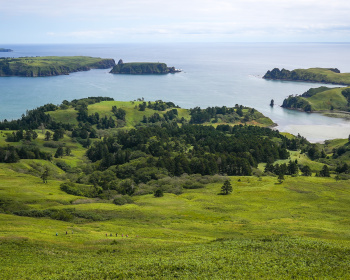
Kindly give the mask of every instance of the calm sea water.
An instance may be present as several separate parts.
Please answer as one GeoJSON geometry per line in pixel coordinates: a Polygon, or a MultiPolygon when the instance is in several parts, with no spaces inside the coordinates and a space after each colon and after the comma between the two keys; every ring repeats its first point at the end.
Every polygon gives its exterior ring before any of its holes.
{"type": "Polygon", "coordinates": [[[32,78],[16,77],[0,77],[0,119],[17,119],[27,110],[48,103],[60,104],[64,99],[69,100],[91,96],[108,96],[118,100],[134,100],[141,97],[151,101],[159,99],[171,101],[185,108],[216,106],[240,104],[256,108],[277,123],[279,130],[303,135],[311,141],[319,141],[335,138],[347,138],[350,133],[350,122],[345,120],[325,117],[319,114],[310,114],[283,109],[278,106],[272,108],[268,105],[273,98],[276,105],[280,105],[285,97],[291,94],[301,94],[311,87],[318,87],[320,84],[287,82],[267,81],[261,78],[267,70],[277,67],[288,69],[318,67],[336,67],[343,72],[350,72],[350,44],[288,44],[268,43],[264,44],[248,43],[183,43],[181,44],[127,44],[105,45],[8,45],[0,47],[12,48],[14,52],[0,54],[2,56],[14,57],[55,55],[60,56],[82,55],[107,58],[122,59],[126,62],[140,61],[151,62],[164,62],[171,66],[183,69],[183,73],[155,76],[151,75],[145,76],[111,75],[108,70],[95,70],[75,73],[65,76],[32,78]]]}

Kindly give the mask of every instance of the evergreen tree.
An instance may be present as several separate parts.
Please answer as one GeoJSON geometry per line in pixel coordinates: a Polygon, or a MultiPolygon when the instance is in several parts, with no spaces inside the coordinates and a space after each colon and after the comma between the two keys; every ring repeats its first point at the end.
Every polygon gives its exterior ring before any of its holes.
{"type": "Polygon", "coordinates": [[[227,195],[233,191],[232,185],[231,184],[229,180],[226,180],[221,188],[221,190],[222,194],[227,195]]]}

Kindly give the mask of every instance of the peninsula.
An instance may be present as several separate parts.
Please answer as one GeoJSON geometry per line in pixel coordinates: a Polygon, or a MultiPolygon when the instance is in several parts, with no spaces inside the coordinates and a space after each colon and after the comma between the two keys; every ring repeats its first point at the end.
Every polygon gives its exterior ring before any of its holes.
{"type": "Polygon", "coordinates": [[[115,74],[164,74],[181,72],[182,71],[174,68],[176,67],[169,67],[166,65],[168,64],[156,62],[158,63],[146,62],[139,62],[125,63],[120,59],[117,65],[116,64],[110,72],[110,73],[115,74]]]}
{"type": "Polygon", "coordinates": [[[9,58],[0,58],[0,76],[12,76],[35,77],[53,76],[62,75],[68,75],[69,73],[81,71],[87,71],[91,69],[107,69],[113,67],[115,63],[114,59],[106,59],[83,56],[50,56],[46,57],[31,57],[9,58]]]}
{"type": "Polygon", "coordinates": [[[342,73],[336,68],[318,68],[300,69],[296,69],[291,71],[284,69],[280,70],[277,68],[272,69],[274,70],[268,71],[263,77],[264,79],[275,80],[296,81],[307,82],[311,82],[331,84],[350,85],[350,73],[342,73]]]}
{"type": "Polygon", "coordinates": [[[13,50],[12,49],[0,48],[0,52],[12,52],[13,50]]]}

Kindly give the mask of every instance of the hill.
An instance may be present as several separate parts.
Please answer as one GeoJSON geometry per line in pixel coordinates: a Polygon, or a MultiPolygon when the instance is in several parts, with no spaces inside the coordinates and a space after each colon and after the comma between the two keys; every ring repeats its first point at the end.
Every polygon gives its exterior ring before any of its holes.
{"type": "Polygon", "coordinates": [[[0,122],[0,275],[1,279],[156,279],[164,278],[197,279],[210,278],[239,279],[348,278],[350,240],[348,219],[350,158],[350,147],[348,139],[328,141],[324,144],[310,144],[301,136],[284,135],[267,127],[266,121],[256,110],[241,106],[182,109],[171,102],[158,101],[152,102],[138,101],[122,102],[106,97],[92,97],[78,100],[64,101],[59,105],[48,104],[29,111],[19,120],[0,122]],[[222,187],[228,180],[234,191],[228,195],[223,194],[222,187]],[[245,125],[256,123],[261,117],[265,120],[259,126],[245,125]]]}
{"type": "Polygon", "coordinates": [[[66,75],[73,72],[82,71],[87,71],[91,69],[105,69],[113,67],[116,62],[112,59],[105,59],[82,56],[61,57],[53,56],[47,57],[32,57],[10,58],[0,58],[0,76],[15,76],[34,77],[38,77],[62,75],[66,75]]]}
{"type": "Polygon", "coordinates": [[[180,72],[180,70],[178,70],[173,67],[168,67],[167,64],[163,63],[140,62],[125,63],[121,62],[114,66],[110,73],[115,74],[164,74],[180,72]]]}
{"type": "Polygon", "coordinates": [[[350,99],[350,88],[334,88],[321,87],[317,88],[313,88],[299,96],[290,96],[283,101],[282,107],[290,109],[296,109],[304,111],[341,111],[345,112],[350,111],[349,103],[350,99]]]}
{"type": "Polygon", "coordinates": [[[279,70],[277,67],[272,70],[267,71],[263,77],[264,79],[277,80],[296,81],[311,82],[333,84],[346,85],[350,85],[350,73],[340,73],[339,69],[333,68],[317,68],[301,69],[297,69],[290,71],[285,69],[279,70]]]}

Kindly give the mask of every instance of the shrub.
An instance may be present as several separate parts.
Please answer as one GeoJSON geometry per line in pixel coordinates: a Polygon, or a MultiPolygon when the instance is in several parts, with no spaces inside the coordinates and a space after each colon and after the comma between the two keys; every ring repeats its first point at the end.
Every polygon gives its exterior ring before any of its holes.
{"type": "Polygon", "coordinates": [[[113,201],[114,204],[118,205],[122,205],[129,204],[133,203],[133,200],[127,195],[120,196],[122,195],[115,197],[115,199],[113,201]]]}

